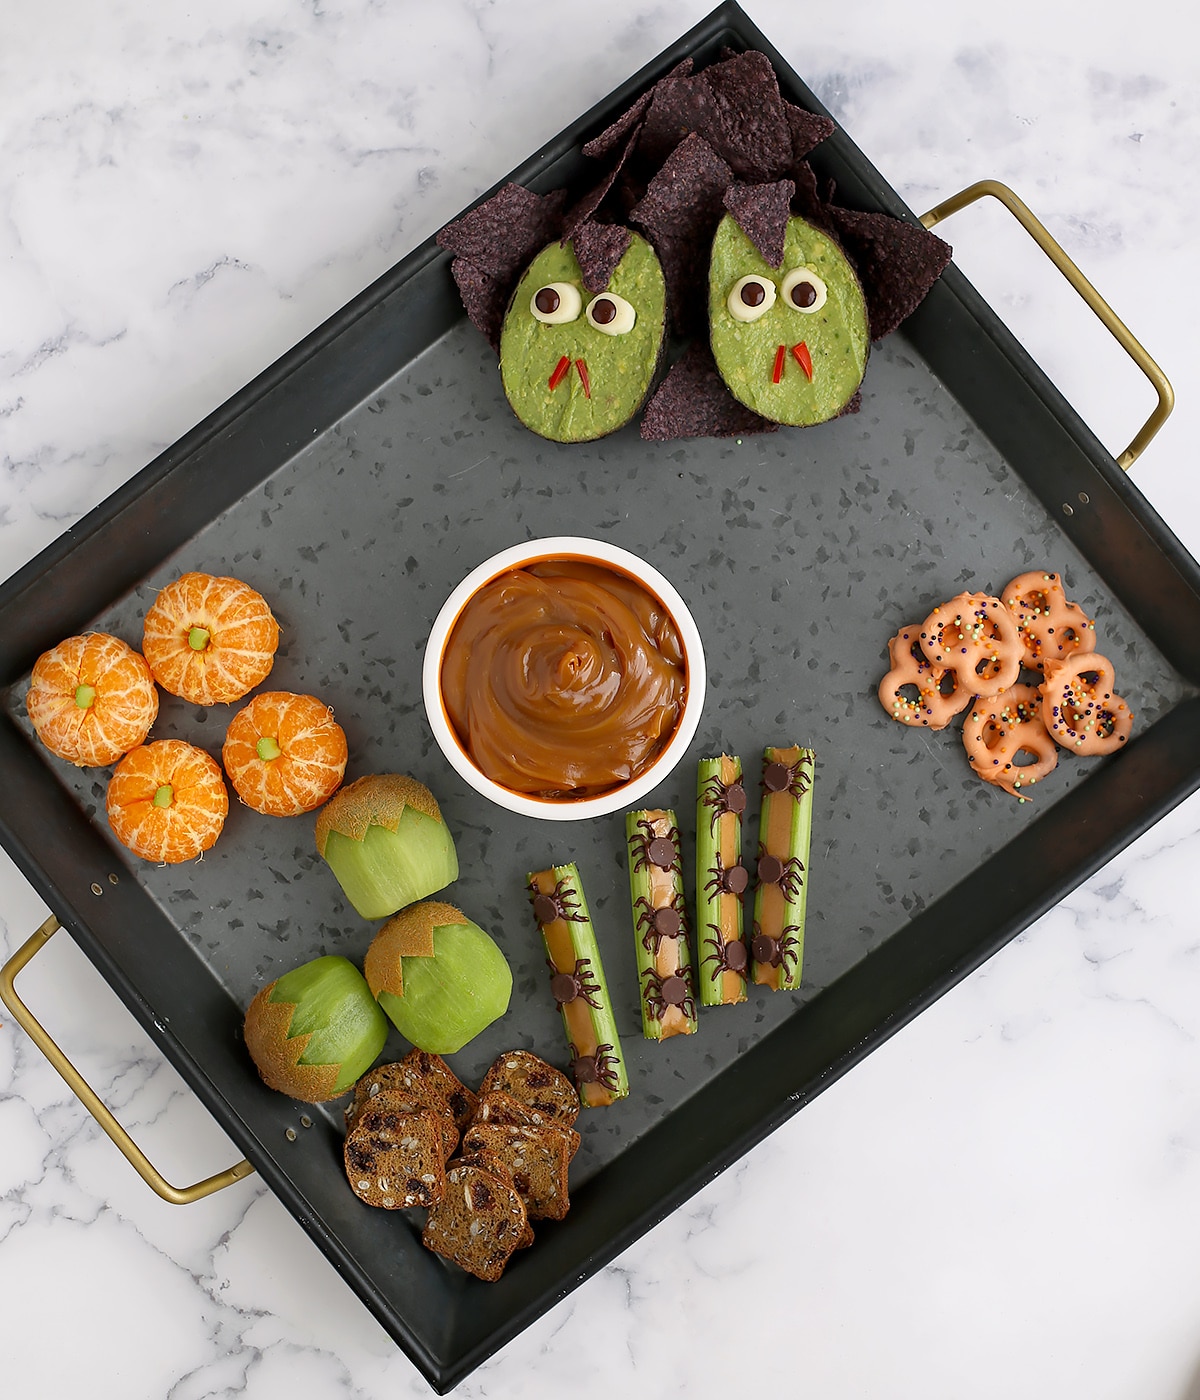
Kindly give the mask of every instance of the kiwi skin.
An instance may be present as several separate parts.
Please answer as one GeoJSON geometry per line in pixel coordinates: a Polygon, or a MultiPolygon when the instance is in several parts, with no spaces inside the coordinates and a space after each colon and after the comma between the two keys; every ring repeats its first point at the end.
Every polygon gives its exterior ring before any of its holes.
{"type": "Polygon", "coordinates": [[[262,1079],[271,1088],[303,1102],[320,1103],[342,1096],[380,1055],[388,1033],[388,1022],[359,970],[345,957],[328,955],[298,966],[258,991],[247,1010],[243,1030],[244,1043],[262,1079]]]}

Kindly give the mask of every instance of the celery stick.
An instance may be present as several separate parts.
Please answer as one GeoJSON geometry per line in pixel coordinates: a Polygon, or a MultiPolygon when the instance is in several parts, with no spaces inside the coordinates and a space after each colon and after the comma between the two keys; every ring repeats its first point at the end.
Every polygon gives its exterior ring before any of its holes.
{"type": "Polygon", "coordinates": [[[697,1028],[695,987],[684,900],[679,838],[675,813],[668,808],[627,812],[626,829],[632,912],[641,999],[643,1034],[648,1039],[663,1040],[679,1034],[693,1034],[697,1028]]]}
{"type": "Polygon", "coordinates": [[[751,945],[755,982],[779,990],[795,990],[801,983],[804,931],[808,886],[815,753],[811,749],[792,746],[764,749],[763,797],[759,830],[759,847],[751,945]]]}
{"type": "Polygon", "coordinates": [[[528,886],[551,968],[551,991],[559,1007],[572,1058],[570,1069],[584,1107],[604,1106],[628,1095],[629,1082],[595,932],[577,867],[571,863],[527,875],[528,886]]]}
{"type": "Polygon", "coordinates": [[[746,1001],[749,955],[743,936],[743,909],[741,896],[749,884],[749,874],[741,863],[742,821],[746,803],[740,758],[723,755],[698,761],[696,836],[696,916],[700,1001],[705,1007],[746,1001]]]}

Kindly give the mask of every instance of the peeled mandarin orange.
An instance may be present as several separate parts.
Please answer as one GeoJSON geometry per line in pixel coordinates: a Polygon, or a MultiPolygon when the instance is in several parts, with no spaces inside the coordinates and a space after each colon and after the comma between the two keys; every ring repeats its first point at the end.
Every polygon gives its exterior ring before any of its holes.
{"type": "Polygon", "coordinates": [[[108,786],[106,808],[109,822],[118,839],[139,857],[161,863],[177,863],[195,858],[214,844],[222,829],[228,810],[228,796],[218,764],[202,750],[181,740],[163,740],[133,749],[117,766],[108,786]]]}
{"type": "Polygon", "coordinates": [[[199,705],[225,703],[240,699],[269,675],[279,639],[279,627],[265,599],[246,583],[234,578],[189,572],[162,589],[144,619],[143,653],[157,682],[167,690],[199,705]]]}
{"type": "Polygon", "coordinates": [[[235,715],[228,728],[222,752],[224,767],[240,800],[255,810],[266,815],[285,817],[308,812],[322,805],[340,786],[348,758],[347,738],[327,705],[313,696],[279,692],[262,692],[235,715]]]}
{"type": "Polygon", "coordinates": [[[68,638],[36,660],[26,701],[27,713],[40,740],[58,756],[80,766],[101,766],[116,762],[123,754],[143,743],[158,713],[158,694],[151,671],[143,657],[119,639],[99,632],[68,638]]]}

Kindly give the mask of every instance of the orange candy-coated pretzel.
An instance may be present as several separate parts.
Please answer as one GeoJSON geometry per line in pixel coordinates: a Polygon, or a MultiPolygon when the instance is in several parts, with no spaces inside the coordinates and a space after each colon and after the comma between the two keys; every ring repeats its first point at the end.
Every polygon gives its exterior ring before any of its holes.
{"type": "Polygon", "coordinates": [[[1002,590],[1001,598],[1016,621],[1024,646],[1024,665],[1041,671],[1046,660],[1065,658],[1075,654],[1093,652],[1096,644],[1094,623],[1079,606],[1067,600],[1059,574],[1035,570],[1017,576],[1002,590]]]}
{"type": "Polygon", "coordinates": [[[914,624],[901,629],[888,643],[891,668],[878,686],[878,698],[885,711],[898,722],[912,726],[920,725],[935,730],[945,728],[953,717],[969,704],[972,692],[961,684],[955,670],[934,666],[923,653],[920,644],[920,629],[914,624]]]}
{"type": "Polygon", "coordinates": [[[1016,623],[999,598],[981,593],[964,593],[934,608],[921,627],[921,647],[927,658],[936,666],[955,670],[963,683],[977,695],[989,697],[998,695],[1013,685],[1019,677],[1024,648],[1016,623]]]}
{"type": "Polygon", "coordinates": [[[1058,748],[1042,721],[1042,700],[1038,688],[1026,685],[1014,685],[999,696],[976,699],[964,721],[963,741],[967,756],[976,774],[1022,800],[1027,800],[1024,791],[1053,771],[1057,764],[1058,748]],[[1034,761],[1022,764],[1016,761],[1022,753],[1034,761]]]}
{"type": "Polygon", "coordinates": [[[1043,715],[1048,731],[1061,746],[1079,754],[1107,754],[1121,747],[1126,741],[1132,728],[1133,714],[1123,699],[1114,693],[1115,674],[1111,662],[1098,652],[1076,654],[1060,661],[1047,659],[1040,691],[1043,701],[1043,715]]]}

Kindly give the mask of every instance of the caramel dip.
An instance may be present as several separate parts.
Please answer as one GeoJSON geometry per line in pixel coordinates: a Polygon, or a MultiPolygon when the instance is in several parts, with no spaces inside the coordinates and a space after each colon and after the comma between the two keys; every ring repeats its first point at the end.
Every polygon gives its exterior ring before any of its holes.
{"type": "Polygon", "coordinates": [[[484,585],[465,605],[450,633],[442,658],[441,691],[448,721],[464,751],[487,778],[512,791],[546,798],[581,799],[596,796],[638,777],[666,747],[682,715],[687,687],[686,663],[675,623],[660,600],[633,578],[614,568],[571,557],[554,557],[506,572],[484,585]]]}

